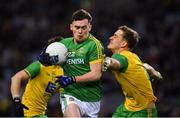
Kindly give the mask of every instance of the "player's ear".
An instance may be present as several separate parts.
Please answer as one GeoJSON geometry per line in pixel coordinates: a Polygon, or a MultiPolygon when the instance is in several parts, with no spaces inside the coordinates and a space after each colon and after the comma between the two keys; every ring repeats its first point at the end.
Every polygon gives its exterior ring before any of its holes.
{"type": "Polygon", "coordinates": [[[123,48],[127,46],[127,42],[128,41],[124,40],[121,42],[121,47],[123,47],[123,48]]]}
{"type": "Polygon", "coordinates": [[[73,27],[72,23],[71,25],[70,23],[70,29],[72,32],[73,27]]]}
{"type": "Polygon", "coordinates": [[[90,23],[88,31],[90,32],[92,27],[92,25],[90,23]]]}

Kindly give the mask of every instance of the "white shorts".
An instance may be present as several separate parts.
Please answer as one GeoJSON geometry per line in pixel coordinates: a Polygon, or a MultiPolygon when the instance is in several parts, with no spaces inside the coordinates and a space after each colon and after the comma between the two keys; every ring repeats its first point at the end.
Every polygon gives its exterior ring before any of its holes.
{"type": "Polygon", "coordinates": [[[77,105],[79,107],[81,116],[84,117],[90,117],[97,118],[98,116],[98,114],[100,110],[100,101],[94,102],[85,102],[78,99],[73,96],[64,94],[62,96],[60,93],[60,100],[62,112],[64,113],[65,109],[69,104],[73,103],[77,105]]]}

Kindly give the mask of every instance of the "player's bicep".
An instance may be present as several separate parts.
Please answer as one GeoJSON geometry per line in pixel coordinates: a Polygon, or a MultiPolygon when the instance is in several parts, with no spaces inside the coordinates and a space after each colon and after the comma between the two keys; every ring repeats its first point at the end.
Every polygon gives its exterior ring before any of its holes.
{"type": "Polygon", "coordinates": [[[98,59],[103,59],[104,53],[104,49],[100,43],[95,43],[93,46],[92,44],[89,50],[89,61],[100,60],[98,59]]]}
{"type": "Polygon", "coordinates": [[[112,69],[119,70],[121,72],[125,72],[127,70],[128,66],[128,61],[126,57],[122,55],[118,54],[113,54],[112,57],[112,63],[110,67],[112,69]]]}
{"type": "Polygon", "coordinates": [[[12,77],[14,81],[15,80],[18,80],[19,78],[19,81],[24,80],[26,80],[30,78],[29,74],[25,72],[27,71],[24,70],[22,70],[18,72],[12,77]],[[14,80],[14,78],[15,78],[15,79],[14,80]]]}
{"type": "Polygon", "coordinates": [[[93,77],[91,77],[96,79],[96,80],[100,79],[100,78],[102,74],[101,71],[102,73],[101,69],[102,71],[102,62],[98,62],[96,63],[91,63],[90,66],[91,71],[90,72],[93,77]]]}
{"type": "Polygon", "coordinates": [[[100,61],[96,63],[91,63],[90,66],[91,71],[96,72],[101,72],[102,64],[102,62],[100,61]]]}
{"type": "Polygon", "coordinates": [[[40,63],[37,61],[36,61],[32,63],[27,67],[25,69],[26,73],[32,78],[33,78],[39,74],[40,70],[40,63]]]}
{"type": "Polygon", "coordinates": [[[121,66],[120,62],[118,60],[111,58],[111,60],[110,69],[117,70],[119,70],[121,66]]]}

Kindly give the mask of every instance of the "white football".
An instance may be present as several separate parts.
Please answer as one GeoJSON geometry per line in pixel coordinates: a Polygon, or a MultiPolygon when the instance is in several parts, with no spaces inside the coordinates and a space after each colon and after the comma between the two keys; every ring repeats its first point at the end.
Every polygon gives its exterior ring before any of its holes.
{"type": "Polygon", "coordinates": [[[55,42],[53,43],[52,43],[49,45],[48,46],[46,49],[46,53],[49,53],[50,56],[54,58],[51,58],[56,60],[54,64],[63,64],[66,60],[68,52],[68,50],[65,45],[59,42],[55,42]]]}

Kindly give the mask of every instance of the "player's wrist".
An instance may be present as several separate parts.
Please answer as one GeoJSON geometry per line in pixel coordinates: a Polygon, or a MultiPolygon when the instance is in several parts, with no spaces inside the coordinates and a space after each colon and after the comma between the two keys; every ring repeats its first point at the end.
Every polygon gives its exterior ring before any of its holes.
{"type": "Polygon", "coordinates": [[[20,95],[18,94],[12,96],[13,100],[15,98],[20,98],[20,95]]]}
{"type": "Polygon", "coordinates": [[[75,83],[76,83],[76,77],[74,76],[70,77],[72,78],[72,82],[75,83]]]}
{"type": "Polygon", "coordinates": [[[21,103],[21,101],[20,97],[15,97],[14,99],[13,97],[13,101],[16,105],[16,103],[21,103]]]}
{"type": "Polygon", "coordinates": [[[160,72],[156,71],[158,79],[162,79],[162,76],[160,72]]]}

